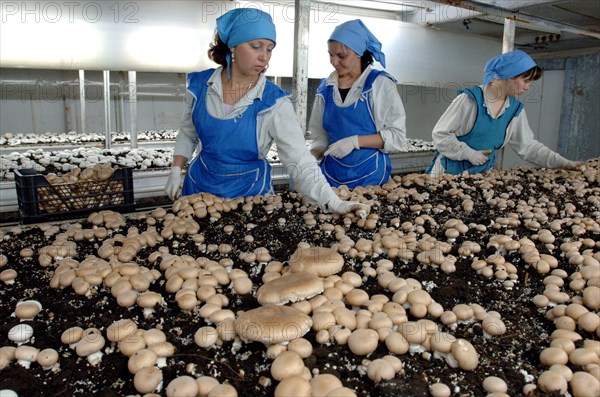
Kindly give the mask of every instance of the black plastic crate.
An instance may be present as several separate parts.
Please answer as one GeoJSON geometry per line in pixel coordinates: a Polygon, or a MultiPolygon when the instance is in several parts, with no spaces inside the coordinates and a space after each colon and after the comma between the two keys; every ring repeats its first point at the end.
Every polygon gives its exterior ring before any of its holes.
{"type": "Polygon", "coordinates": [[[20,169],[15,171],[15,182],[20,216],[23,223],[32,223],[75,218],[84,216],[95,211],[110,210],[121,212],[133,212],[135,208],[132,173],[132,168],[117,168],[109,180],[97,181],[89,181],[55,184],[50,184],[45,177],[33,169],[20,169]]]}

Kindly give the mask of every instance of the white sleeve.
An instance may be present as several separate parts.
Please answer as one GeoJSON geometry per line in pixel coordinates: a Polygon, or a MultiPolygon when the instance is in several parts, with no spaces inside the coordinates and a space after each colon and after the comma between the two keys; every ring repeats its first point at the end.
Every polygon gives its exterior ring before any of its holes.
{"type": "Polygon", "coordinates": [[[406,130],[406,116],[404,107],[396,85],[393,81],[384,76],[380,76],[375,80],[372,92],[373,106],[373,114],[376,130],[374,133],[379,132],[384,142],[383,152],[393,152],[404,151],[407,149],[406,130]]]}
{"type": "Polygon", "coordinates": [[[443,155],[448,158],[454,160],[466,160],[468,152],[472,150],[467,144],[458,140],[456,136],[463,136],[470,132],[474,125],[477,114],[477,105],[467,94],[463,93],[456,97],[438,121],[433,130],[432,135],[432,140],[436,149],[443,155]]]}
{"type": "Polygon", "coordinates": [[[180,124],[180,128],[176,138],[176,142],[174,150],[174,155],[181,155],[190,160],[197,146],[201,145],[192,119],[192,105],[194,97],[189,91],[186,91],[184,110],[180,124]]]}
{"type": "Polygon", "coordinates": [[[308,138],[312,140],[311,148],[326,150],[329,145],[329,140],[327,132],[323,129],[323,124],[324,98],[320,95],[316,95],[313,106],[307,132],[308,138]]]}
{"type": "Polygon", "coordinates": [[[531,162],[541,167],[550,168],[563,168],[567,166],[570,161],[550,149],[542,143],[538,141],[534,138],[534,134],[529,125],[524,108],[518,117],[514,118],[508,126],[508,133],[510,134],[509,145],[517,154],[526,160],[531,162]]]}
{"type": "Polygon", "coordinates": [[[278,154],[288,173],[295,183],[295,189],[308,198],[312,202],[316,202],[323,210],[329,201],[337,196],[322,174],[316,160],[307,147],[303,133],[298,122],[296,114],[289,98],[280,98],[274,107],[265,114],[259,134],[270,134],[277,145],[278,154]]]}

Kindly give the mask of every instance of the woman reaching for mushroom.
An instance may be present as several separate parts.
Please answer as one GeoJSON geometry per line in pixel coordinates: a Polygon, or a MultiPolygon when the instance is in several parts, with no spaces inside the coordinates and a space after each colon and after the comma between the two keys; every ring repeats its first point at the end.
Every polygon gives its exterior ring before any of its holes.
{"type": "Polygon", "coordinates": [[[201,192],[208,192],[220,197],[231,198],[273,194],[273,187],[270,164],[267,159],[268,152],[273,143],[277,143],[278,153],[286,168],[294,167],[294,181],[298,190],[325,211],[344,213],[355,210],[367,211],[366,205],[355,202],[340,200],[321,174],[315,160],[306,147],[303,135],[288,94],[276,85],[267,80],[264,75],[276,43],[275,27],[269,14],[253,8],[236,8],[217,18],[217,32],[208,52],[210,59],[222,66],[217,68],[189,74],[184,116],[177,137],[171,171],[164,190],[172,200],[178,197],[183,168],[197,146],[200,151],[188,166],[181,194],[189,195],[201,192]]]}
{"type": "Polygon", "coordinates": [[[562,157],[535,139],[521,102],[515,98],[527,92],[531,83],[541,78],[543,71],[528,54],[518,49],[492,58],[487,63],[484,69],[485,74],[482,85],[462,90],[436,124],[431,134],[436,150],[433,161],[425,172],[436,176],[444,174],[479,173],[489,170],[494,166],[496,159],[496,151],[508,144],[524,159],[542,167],[576,170],[580,164],[562,157]]]}

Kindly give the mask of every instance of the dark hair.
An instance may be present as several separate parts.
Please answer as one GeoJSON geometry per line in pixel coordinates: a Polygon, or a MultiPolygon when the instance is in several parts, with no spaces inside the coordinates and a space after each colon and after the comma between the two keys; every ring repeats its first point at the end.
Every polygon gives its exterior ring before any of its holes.
{"type": "Polygon", "coordinates": [[[361,73],[370,65],[374,64],[374,59],[370,51],[366,50],[360,58],[361,58],[361,73]]]}
{"type": "Polygon", "coordinates": [[[227,66],[226,56],[230,51],[229,47],[221,40],[217,31],[214,35],[213,41],[210,45],[208,52],[209,59],[222,66],[225,67],[227,66]]]}
{"type": "Polygon", "coordinates": [[[540,67],[536,65],[536,66],[517,76],[515,77],[522,77],[527,80],[531,81],[535,81],[541,78],[543,74],[544,70],[540,67]]]}

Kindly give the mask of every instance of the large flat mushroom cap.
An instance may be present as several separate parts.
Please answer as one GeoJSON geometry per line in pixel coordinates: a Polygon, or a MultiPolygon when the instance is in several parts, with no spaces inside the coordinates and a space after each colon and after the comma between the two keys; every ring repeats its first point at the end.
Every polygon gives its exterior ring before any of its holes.
{"type": "Polygon", "coordinates": [[[301,337],[309,331],[312,325],[311,318],[299,310],[293,307],[276,305],[269,305],[260,307],[249,311],[240,313],[234,323],[235,329],[238,335],[245,340],[261,342],[266,345],[285,342],[301,337]]]}
{"type": "Polygon", "coordinates": [[[300,271],[295,273],[287,273],[280,277],[265,283],[258,289],[256,295],[258,302],[262,305],[274,304],[275,305],[282,305],[291,302],[295,302],[308,299],[324,291],[323,281],[319,276],[313,273],[300,271]]]}
{"type": "Polygon", "coordinates": [[[341,271],[344,263],[343,257],[335,250],[331,248],[321,247],[310,247],[308,248],[300,248],[295,251],[289,261],[290,268],[292,272],[300,272],[302,271],[316,274],[321,277],[326,277],[341,271]]]}

